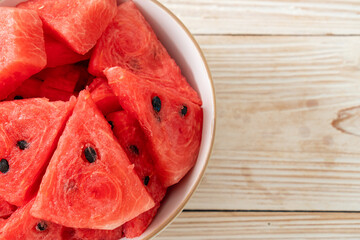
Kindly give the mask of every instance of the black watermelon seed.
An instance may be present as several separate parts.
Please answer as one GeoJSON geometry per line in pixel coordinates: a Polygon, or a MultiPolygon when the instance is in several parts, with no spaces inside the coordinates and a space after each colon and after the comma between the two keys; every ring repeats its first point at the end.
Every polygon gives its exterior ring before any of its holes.
{"type": "Polygon", "coordinates": [[[114,127],[114,125],[112,121],[108,121],[109,125],[110,124],[112,130],[114,127]]]}
{"type": "Polygon", "coordinates": [[[139,148],[138,150],[137,146],[133,145],[130,145],[129,148],[131,151],[132,152],[137,155],[139,155],[139,148]]]}
{"type": "Polygon", "coordinates": [[[159,111],[160,113],[161,107],[161,101],[159,97],[158,96],[154,96],[156,97],[153,97],[152,102],[152,104],[154,111],[158,113],[159,111]]]}
{"type": "Polygon", "coordinates": [[[85,148],[84,153],[85,157],[89,163],[91,163],[95,162],[95,161],[97,158],[97,154],[94,148],[90,147],[86,147],[88,148],[85,148]]]}
{"type": "Polygon", "coordinates": [[[148,176],[147,175],[144,179],[144,185],[147,186],[150,180],[150,177],[148,176]]]}
{"type": "Polygon", "coordinates": [[[8,173],[9,167],[9,165],[7,160],[5,159],[1,159],[0,164],[0,172],[1,172],[5,174],[7,171],[8,173]]]}
{"type": "Polygon", "coordinates": [[[25,99],[21,96],[18,95],[14,97],[14,100],[18,100],[25,99]]]}
{"type": "Polygon", "coordinates": [[[45,231],[48,227],[46,223],[47,222],[41,221],[36,225],[36,230],[39,231],[45,231]]]}
{"type": "Polygon", "coordinates": [[[181,110],[180,113],[183,117],[184,116],[187,114],[187,106],[183,105],[181,110]]]}
{"type": "Polygon", "coordinates": [[[24,150],[27,148],[28,148],[29,144],[24,140],[21,140],[17,142],[17,147],[18,145],[19,149],[24,150]]]}

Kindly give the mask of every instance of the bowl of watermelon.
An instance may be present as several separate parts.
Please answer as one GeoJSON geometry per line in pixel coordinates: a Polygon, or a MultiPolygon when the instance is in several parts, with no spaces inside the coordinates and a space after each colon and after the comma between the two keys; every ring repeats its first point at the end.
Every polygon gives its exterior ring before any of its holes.
{"type": "Polygon", "coordinates": [[[201,181],[211,154],[215,130],[215,94],[210,72],[205,59],[196,41],[176,16],[155,0],[56,0],[0,0],[0,111],[0,235],[0,239],[56,239],[84,240],[150,239],[163,230],[182,210],[201,181]]]}

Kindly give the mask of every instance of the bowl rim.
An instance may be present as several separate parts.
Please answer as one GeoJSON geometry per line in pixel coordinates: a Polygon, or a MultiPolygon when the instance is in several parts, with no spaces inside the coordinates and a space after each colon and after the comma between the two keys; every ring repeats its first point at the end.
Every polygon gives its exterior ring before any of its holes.
{"type": "Polygon", "coordinates": [[[212,130],[213,130],[211,138],[211,144],[207,154],[206,160],[205,164],[198,177],[195,183],[186,197],[180,204],[174,212],[161,224],[143,239],[145,240],[149,240],[153,238],[162,232],[182,211],[199,185],[204,176],[207,167],[213,150],[215,137],[216,127],[216,119],[217,115],[216,108],[216,99],[214,83],[210,69],[203,52],[199,45],[192,34],[180,19],[166,7],[157,0],[149,0],[152,2],[163,10],[172,18],[176,21],[190,39],[196,48],[198,52],[201,57],[206,69],[210,82],[213,98],[213,106],[214,110],[212,130]]]}

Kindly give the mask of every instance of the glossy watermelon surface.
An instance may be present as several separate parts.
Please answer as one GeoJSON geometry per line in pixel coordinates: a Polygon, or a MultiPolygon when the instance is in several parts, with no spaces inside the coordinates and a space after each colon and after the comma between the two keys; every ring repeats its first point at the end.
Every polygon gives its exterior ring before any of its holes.
{"type": "Polygon", "coordinates": [[[8,202],[1,198],[0,199],[0,218],[6,218],[10,216],[17,208],[17,207],[13,205],[8,203],[8,202]]]}
{"type": "Polygon", "coordinates": [[[140,236],[146,229],[156,214],[162,200],[166,193],[166,189],[162,184],[156,173],[153,160],[147,145],[147,138],[143,132],[137,120],[125,111],[113,112],[107,116],[107,120],[112,122],[113,127],[113,131],[119,142],[124,149],[131,162],[134,163],[136,172],[144,184],[154,200],[156,204],[156,206],[132,220],[124,224],[124,233],[127,238],[132,238],[140,236]]]}
{"type": "Polygon", "coordinates": [[[10,218],[4,221],[0,230],[0,239],[5,240],[62,240],[62,233],[62,226],[35,218],[30,214],[30,210],[33,204],[34,200],[32,200],[12,214],[10,218]]]}
{"type": "Polygon", "coordinates": [[[37,189],[41,177],[56,146],[57,140],[62,131],[64,125],[72,111],[74,104],[74,100],[68,103],[60,102],[50,102],[46,99],[27,99],[23,100],[8,101],[0,103],[0,155],[1,159],[0,166],[0,183],[2,187],[0,189],[0,196],[10,203],[19,206],[26,204],[37,189]]]}
{"type": "Polygon", "coordinates": [[[51,88],[71,93],[73,93],[75,89],[78,82],[81,81],[87,81],[90,76],[84,66],[80,64],[67,64],[69,65],[64,65],[52,68],[47,68],[41,71],[40,73],[36,74],[36,77],[44,81],[44,87],[51,88]]]}
{"type": "Polygon", "coordinates": [[[41,183],[41,185],[31,212],[33,216],[73,228],[86,228],[112,230],[154,206],[154,202],[134,170],[134,166],[130,162],[125,153],[113,135],[109,124],[94,103],[89,92],[84,89],[79,96],[74,111],[67,124],[41,183]]]}
{"type": "Polygon", "coordinates": [[[42,97],[41,88],[43,83],[44,82],[39,79],[32,77],[23,82],[16,90],[7,97],[7,100],[11,100],[29,98],[35,98],[42,97]]]}
{"type": "Polygon", "coordinates": [[[106,79],[102,78],[97,78],[93,80],[93,81],[89,86],[89,90],[91,94],[93,100],[96,104],[99,109],[104,115],[121,110],[122,109],[120,105],[117,97],[113,92],[106,79]]]}
{"type": "Polygon", "coordinates": [[[120,105],[138,120],[146,135],[151,145],[150,149],[153,153],[157,173],[165,187],[175,184],[194,166],[199,151],[201,139],[203,114],[200,106],[185,98],[177,92],[162,88],[152,82],[142,79],[128,71],[119,67],[116,67],[104,70],[113,91],[119,98],[120,105]]]}
{"type": "Polygon", "coordinates": [[[119,227],[113,230],[104,230],[84,229],[76,229],[64,227],[62,233],[62,239],[65,240],[119,240],[123,235],[122,230],[123,232],[122,226],[119,227]]]}
{"type": "Polygon", "coordinates": [[[45,47],[47,58],[47,67],[55,67],[68,64],[72,64],[80,61],[85,60],[90,58],[90,52],[84,55],[76,53],[65,44],[55,39],[48,34],[44,34],[45,43],[45,47]]]}
{"type": "Polygon", "coordinates": [[[107,67],[120,66],[128,70],[159,85],[177,90],[184,98],[187,98],[196,103],[201,105],[201,100],[194,89],[188,83],[174,60],[169,55],[167,51],[157,38],[155,34],[150,26],[132,1],[128,1],[120,5],[118,8],[117,14],[104,33],[98,42],[91,57],[89,68],[89,72],[96,76],[104,76],[103,72],[107,67]]]}
{"type": "Polygon", "coordinates": [[[20,9],[0,7],[0,100],[4,99],[12,92],[21,85],[21,83],[46,66],[46,57],[42,25],[40,18],[35,11],[20,9]]]}
{"type": "Polygon", "coordinates": [[[39,0],[30,0],[18,5],[19,8],[31,9],[37,11],[42,21],[43,21],[46,32],[52,34],[53,37],[66,43],[71,49],[80,54],[86,54],[96,43],[105,29],[116,13],[116,0],[63,0],[59,1],[39,0]]]}

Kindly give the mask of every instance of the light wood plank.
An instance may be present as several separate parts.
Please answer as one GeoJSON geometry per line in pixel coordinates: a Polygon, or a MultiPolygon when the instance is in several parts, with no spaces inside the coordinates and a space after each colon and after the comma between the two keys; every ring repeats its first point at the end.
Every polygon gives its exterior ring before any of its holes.
{"type": "Polygon", "coordinates": [[[352,239],[356,240],[360,239],[360,214],[356,213],[206,213],[193,213],[185,212],[180,215],[169,227],[156,238],[158,240],[203,240],[220,239],[225,240],[229,239],[248,240],[258,239],[265,240],[277,240],[284,239],[288,240],[301,239],[305,240],[322,239],[330,239],[334,240],[345,239],[352,239]]]}
{"type": "MultiPolygon", "coordinates": [[[[360,137],[342,132],[333,127],[332,123],[337,117],[340,110],[360,105],[360,37],[207,37],[197,37],[211,66],[216,86],[218,121],[214,152],[202,184],[187,206],[188,209],[249,209],[316,210],[360,210],[360,137]]],[[[359,131],[355,128],[347,127],[351,131],[359,131]]]]}
{"type": "Polygon", "coordinates": [[[304,0],[300,1],[286,0],[225,0],[221,1],[215,0],[159,0],[177,15],[194,34],[269,34],[273,35],[282,34],[293,34],[297,35],[310,34],[360,34],[360,2],[356,0],[332,0],[328,1],[318,0],[304,0]]]}

